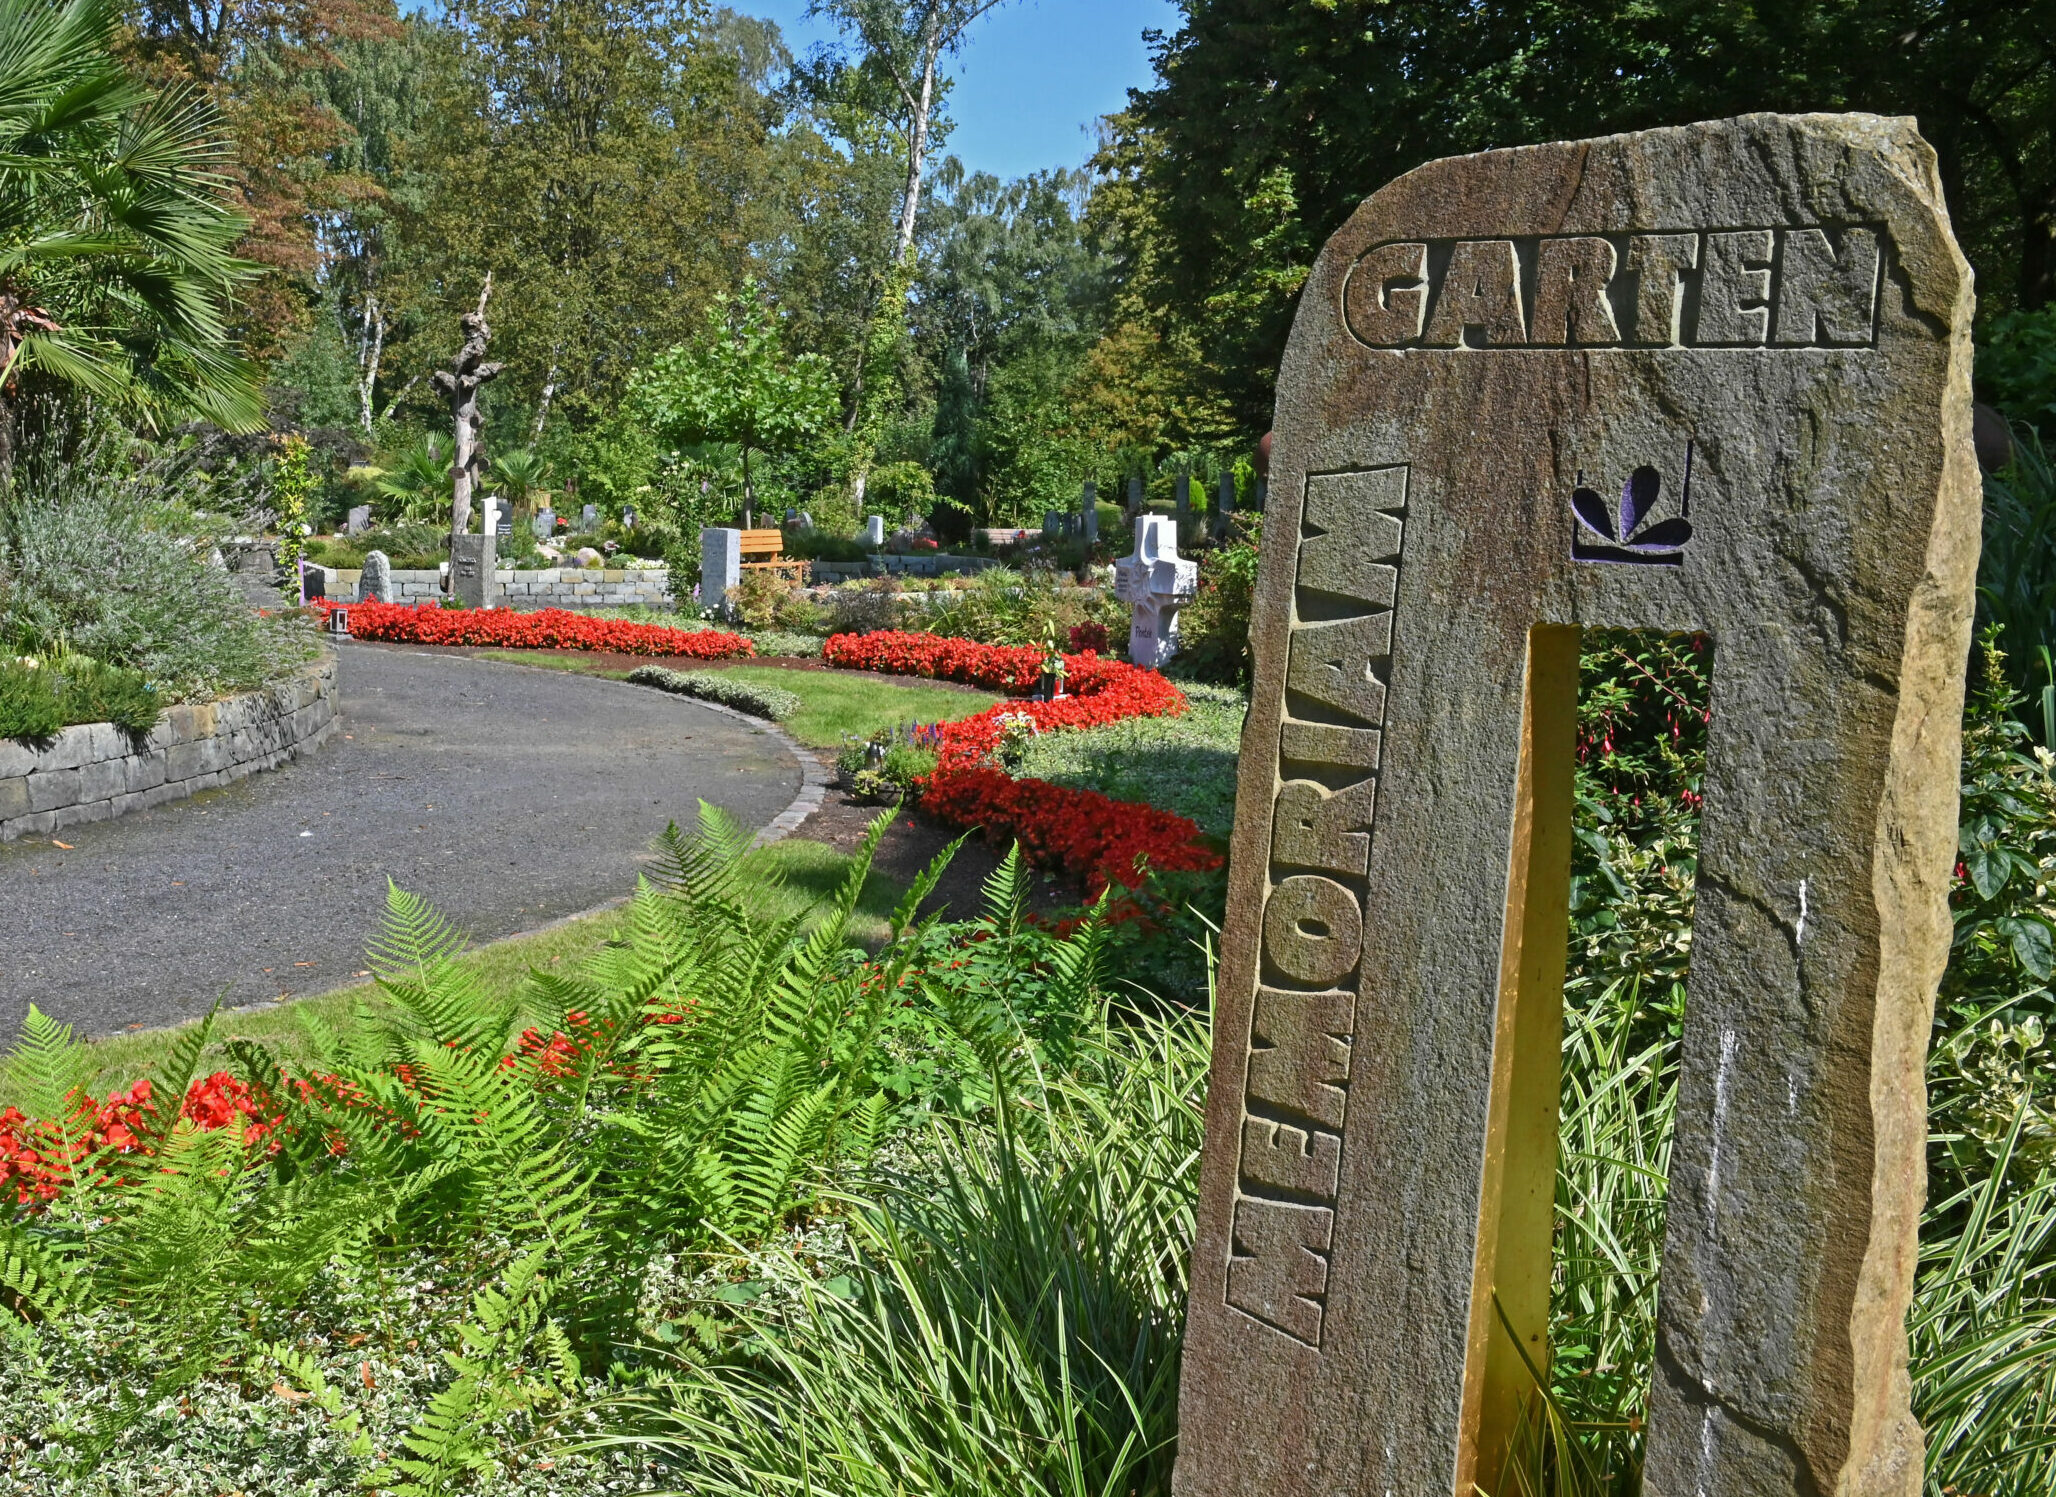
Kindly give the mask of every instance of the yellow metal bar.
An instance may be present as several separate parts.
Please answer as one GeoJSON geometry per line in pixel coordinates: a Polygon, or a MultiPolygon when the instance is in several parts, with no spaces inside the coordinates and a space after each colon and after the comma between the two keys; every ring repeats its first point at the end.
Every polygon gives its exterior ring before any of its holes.
{"type": "Polygon", "coordinates": [[[1536,1372],[1546,1377],[1549,1361],[1548,1324],[1560,1100],[1560,1080],[1576,733],[1579,630],[1570,626],[1536,626],[1529,634],[1520,761],[1508,882],[1489,1112],[1458,1451],[1456,1497],[1482,1491],[1501,1497],[1502,1473],[1525,1409],[1532,1424],[1538,1412],[1536,1372]]]}

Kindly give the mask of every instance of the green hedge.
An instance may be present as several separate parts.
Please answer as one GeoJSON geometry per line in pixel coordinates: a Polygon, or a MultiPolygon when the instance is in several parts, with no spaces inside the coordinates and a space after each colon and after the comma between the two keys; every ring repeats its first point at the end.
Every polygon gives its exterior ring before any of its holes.
{"type": "Polygon", "coordinates": [[[632,671],[627,678],[630,682],[721,704],[745,713],[774,721],[783,721],[795,715],[802,707],[802,699],[792,692],[747,683],[710,672],[678,672],[657,666],[643,666],[632,671]]]}
{"type": "Polygon", "coordinates": [[[112,721],[139,737],[149,732],[158,721],[162,704],[159,695],[140,672],[102,664],[85,657],[68,657],[53,661],[8,660],[0,663],[0,738],[33,742],[50,738],[63,728],[75,724],[112,721]]]}

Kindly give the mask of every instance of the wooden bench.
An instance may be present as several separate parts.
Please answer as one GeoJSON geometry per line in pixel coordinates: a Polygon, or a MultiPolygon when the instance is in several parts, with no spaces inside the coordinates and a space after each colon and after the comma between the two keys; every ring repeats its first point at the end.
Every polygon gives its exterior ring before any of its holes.
{"type": "Polygon", "coordinates": [[[776,528],[762,529],[745,529],[740,532],[740,546],[741,564],[745,570],[770,570],[797,584],[806,583],[809,564],[806,560],[782,558],[782,531],[776,528]]]}

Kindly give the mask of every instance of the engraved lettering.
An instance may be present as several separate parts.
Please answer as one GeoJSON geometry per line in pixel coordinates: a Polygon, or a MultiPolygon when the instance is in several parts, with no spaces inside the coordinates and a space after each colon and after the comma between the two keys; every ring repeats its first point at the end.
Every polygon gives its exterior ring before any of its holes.
{"type": "Polygon", "coordinates": [[[1479,330],[1479,339],[1468,346],[1515,346],[1525,342],[1526,330],[1520,301],[1519,266],[1512,240],[1458,240],[1442,281],[1424,340],[1431,347],[1465,346],[1471,329],[1479,330]]]}
{"type": "Polygon", "coordinates": [[[1367,779],[1334,793],[1311,781],[1292,781],[1278,793],[1274,812],[1272,856],[1274,863],[1322,870],[1361,877],[1366,873],[1371,821],[1375,804],[1376,781],[1367,779]]]}
{"type": "Polygon", "coordinates": [[[1823,230],[1811,228],[1788,231],[1784,236],[1777,277],[1776,343],[1787,346],[1848,346],[1868,343],[1873,336],[1880,255],[1875,232],[1860,227],[1843,230],[1841,251],[1837,253],[1823,230]]]}
{"type": "Polygon", "coordinates": [[[1324,1208],[1245,1198],[1236,1204],[1227,1276],[1228,1303],[1310,1345],[1319,1344],[1333,1225],[1333,1212],[1324,1208]]]}
{"type": "Polygon", "coordinates": [[[1264,915],[1264,948],[1276,970],[1293,982],[1314,990],[1334,987],[1356,966],[1362,943],[1362,914],[1354,893],[1328,878],[1301,874],[1284,879],[1271,894],[1264,915]]]}
{"type": "Polygon", "coordinates": [[[1323,705],[1375,725],[1382,722],[1386,688],[1373,666],[1390,655],[1391,614],[1381,613],[1330,622],[1301,624],[1293,630],[1290,640],[1286,686],[1323,705]]]}
{"type": "Polygon", "coordinates": [[[1426,245],[1421,243],[1396,243],[1377,246],[1359,259],[1352,269],[1344,293],[1345,323],[1358,339],[1372,347],[1394,347],[1414,341],[1420,337],[1427,294],[1425,272],[1426,245]]]}
{"type": "Polygon", "coordinates": [[[1298,586],[1354,598],[1388,609],[1394,602],[1397,568],[1383,563],[1396,561],[1401,547],[1403,519],[1387,511],[1404,509],[1406,469],[1395,467],[1364,472],[1317,475],[1308,481],[1304,522],[1311,530],[1300,547],[1298,586]]]}
{"type": "Polygon", "coordinates": [[[1369,769],[1377,769],[1380,763],[1381,735],[1378,729],[1355,728],[1287,719],[1281,723],[1281,756],[1288,761],[1369,769]]]}
{"type": "Polygon", "coordinates": [[[1274,1190],[1334,1202],[1339,1182],[1340,1139],[1334,1134],[1310,1131],[1260,1118],[1245,1118],[1242,1139],[1243,1182],[1260,1190],[1274,1190]]]}
{"type": "Polygon", "coordinates": [[[1604,238],[1582,237],[1543,241],[1538,252],[1534,311],[1529,343],[1546,346],[1619,344],[1621,336],[1606,292],[1618,266],[1616,248],[1604,238]]]}
{"type": "Polygon", "coordinates": [[[1635,235],[1629,242],[1628,269],[1637,276],[1635,339],[1642,344],[1674,346],[1681,342],[1682,275],[1698,265],[1698,237],[1697,233],[1635,235]]]}
{"type": "Polygon", "coordinates": [[[1265,987],[1258,989],[1248,1076],[1248,1096],[1261,1106],[1299,1116],[1339,1133],[1343,1124],[1353,1021],[1353,998],[1346,992],[1298,993],[1265,987]]]}
{"type": "Polygon", "coordinates": [[[1738,232],[1708,234],[1694,342],[1701,345],[1758,346],[1767,340],[1773,236],[1769,229],[1738,232]]]}

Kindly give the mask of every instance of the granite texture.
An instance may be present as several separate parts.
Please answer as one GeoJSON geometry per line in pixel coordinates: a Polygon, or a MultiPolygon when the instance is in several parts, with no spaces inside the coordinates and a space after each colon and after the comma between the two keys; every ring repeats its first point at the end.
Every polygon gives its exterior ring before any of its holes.
{"type": "Polygon", "coordinates": [[[1255,616],[1256,686],[1243,747],[1181,1402],[1178,1495],[1444,1497],[1498,1484],[1512,1351],[1494,1302],[1543,1361],[1577,629],[1705,631],[1713,637],[1713,707],[1645,1490],[1653,1497],[1915,1497],[1922,1437],[1909,1411],[1905,1335],[1924,1185],[1924,1048],[1948,943],[1961,705],[1981,513],[1969,407],[1971,276],[1951,237],[1932,153],[1907,119],[1764,116],[1431,162],[1375,193],[1330,241],[1310,276],[1281,371],[1266,534],[1255,616]]]}

